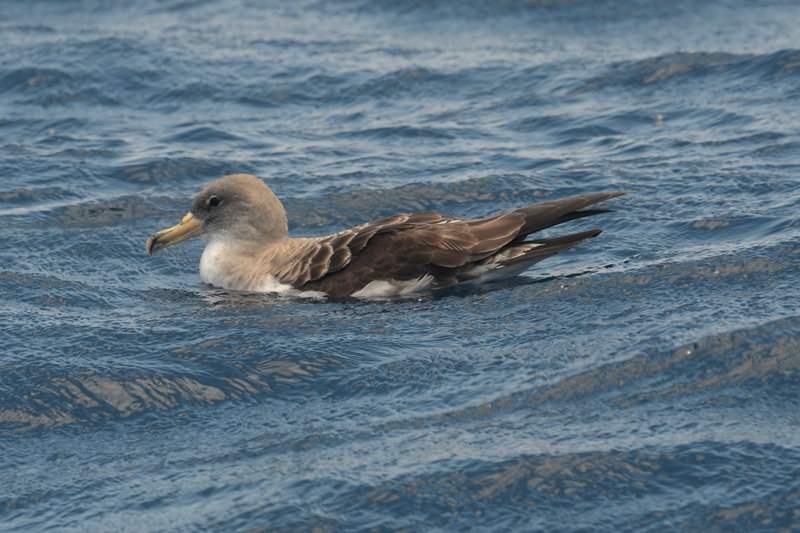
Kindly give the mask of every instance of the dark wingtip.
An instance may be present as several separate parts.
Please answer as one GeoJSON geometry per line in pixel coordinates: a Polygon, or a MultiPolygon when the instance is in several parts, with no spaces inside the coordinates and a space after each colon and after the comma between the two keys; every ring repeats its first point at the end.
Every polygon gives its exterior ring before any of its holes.
{"type": "MultiPolygon", "coordinates": [[[[637,192],[634,190],[623,190],[619,191],[612,191],[604,194],[608,194],[607,199],[610,199],[637,192]]],[[[599,193],[602,194],[604,193],[599,193]]]]}
{"type": "Polygon", "coordinates": [[[600,229],[594,229],[586,231],[559,237],[550,238],[528,241],[524,242],[529,242],[543,244],[553,247],[554,246],[575,245],[587,239],[595,237],[601,234],[604,230],[600,229]]]}

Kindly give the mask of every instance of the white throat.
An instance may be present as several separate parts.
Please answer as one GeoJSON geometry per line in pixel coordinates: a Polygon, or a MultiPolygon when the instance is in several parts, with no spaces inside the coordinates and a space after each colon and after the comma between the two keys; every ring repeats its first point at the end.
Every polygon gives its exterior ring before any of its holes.
{"type": "Polygon", "coordinates": [[[232,285],[234,280],[230,279],[231,270],[228,262],[233,254],[232,247],[222,238],[210,239],[201,256],[199,268],[201,279],[206,283],[219,287],[227,289],[236,289],[232,285]]]}

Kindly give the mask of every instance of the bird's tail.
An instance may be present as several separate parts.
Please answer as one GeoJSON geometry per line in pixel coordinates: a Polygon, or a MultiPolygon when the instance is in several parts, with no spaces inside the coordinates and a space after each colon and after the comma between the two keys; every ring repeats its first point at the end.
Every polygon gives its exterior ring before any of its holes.
{"type": "Polygon", "coordinates": [[[525,263],[532,264],[569,249],[581,243],[602,233],[601,228],[559,237],[528,241],[514,245],[509,246],[503,250],[503,254],[509,258],[498,261],[499,265],[510,266],[525,263]],[[515,248],[519,250],[520,254],[514,254],[515,248]]]}

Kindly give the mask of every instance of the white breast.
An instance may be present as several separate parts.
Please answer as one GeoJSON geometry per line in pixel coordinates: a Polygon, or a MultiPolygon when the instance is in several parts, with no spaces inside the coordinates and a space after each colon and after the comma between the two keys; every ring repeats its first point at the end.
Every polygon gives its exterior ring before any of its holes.
{"type": "Polygon", "coordinates": [[[253,259],[237,257],[236,248],[224,240],[220,239],[210,240],[203,253],[200,262],[200,276],[204,282],[221,288],[230,290],[285,294],[291,296],[296,296],[310,298],[320,298],[326,295],[316,291],[301,291],[293,288],[289,285],[281,283],[272,275],[255,276],[255,268],[248,268],[247,263],[253,259]]]}
{"type": "Polygon", "coordinates": [[[214,285],[218,287],[237,290],[229,284],[229,273],[226,269],[225,265],[226,249],[228,248],[222,240],[216,239],[208,242],[201,258],[199,268],[201,279],[206,283],[214,285]]]}

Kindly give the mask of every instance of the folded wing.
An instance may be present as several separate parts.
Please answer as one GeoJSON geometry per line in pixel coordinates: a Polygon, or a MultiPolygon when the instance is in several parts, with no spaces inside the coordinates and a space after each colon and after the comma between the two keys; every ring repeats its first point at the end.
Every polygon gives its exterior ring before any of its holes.
{"type": "Polygon", "coordinates": [[[600,209],[584,210],[580,209],[626,194],[631,191],[615,191],[578,196],[524,207],[484,219],[463,220],[428,212],[397,215],[362,225],[327,237],[307,240],[305,246],[297,254],[290,257],[273,274],[282,282],[303,290],[322,291],[334,297],[353,294],[374,281],[388,280],[403,281],[432,277],[433,286],[447,286],[468,279],[478,266],[505,266],[531,264],[567,249],[602,232],[595,230],[556,238],[531,241],[524,240],[529,234],[572,220],[606,212],[600,209]]]}

